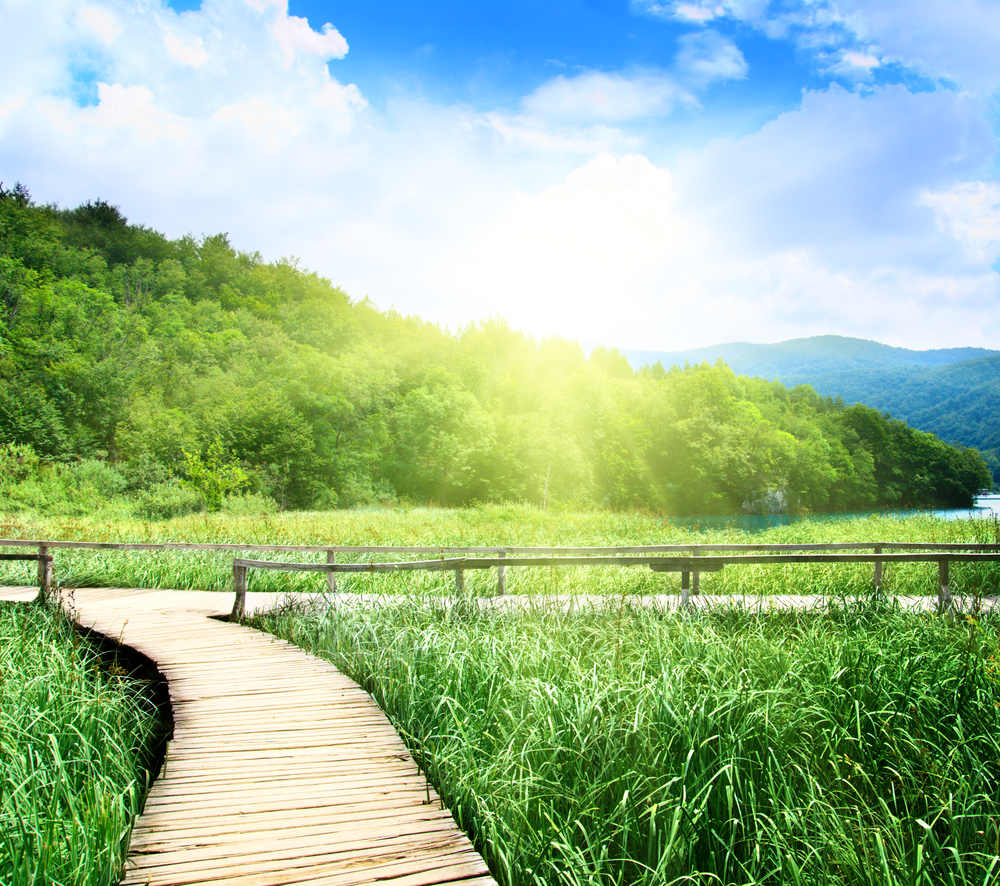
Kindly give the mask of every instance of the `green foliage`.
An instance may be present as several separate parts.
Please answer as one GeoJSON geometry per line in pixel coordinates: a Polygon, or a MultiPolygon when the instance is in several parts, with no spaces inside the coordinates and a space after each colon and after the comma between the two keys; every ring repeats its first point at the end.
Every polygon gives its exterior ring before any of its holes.
{"type": "Polygon", "coordinates": [[[217,438],[209,445],[204,460],[200,454],[183,453],[186,459],[185,471],[188,483],[202,495],[210,511],[221,511],[224,498],[247,487],[250,481],[248,474],[238,462],[234,461],[231,455],[225,451],[220,440],[217,438]]]}
{"type": "Polygon", "coordinates": [[[852,886],[974,886],[995,882],[1000,869],[996,799],[1000,790],[1000,682],[997,678],[998,626],[993,619],[955,623],[864,603],[817,613],[721,610],[679,618],[619,605],[604,613],[567,615],[555,608],[481,616],[411,603],[382,606],[295,610],[261,618],[255,624],[329,659],[361,683],[387,712],[461,826],[471,834],[501,884],[654,884],[700,882],[780,886],[804,883],[852,886]]]}
{"type": "Polygon", "coordinates": [[[107,492],[145,517],[185,514],[192,502],[175,485],[182,478],[216,511],[237,492],[265,496],[283,509],[399,502],[450,504],[516,501],[547,507],[649,508],[661,513],[698,515],[902,506],[967,506],[991,478],[978,454],[942,444],[878,412],[819,397],[814,390],[738,376],[723,362],[634,372],[617,349],[596,348],[587,359],[577,343],[554,339],[537,342],[495,317],[450,334],[435,325],[349,299],[341,290],[287,258],[272,263],[234,248],[225,234],[170,241],[155,231],[130,223],[119,208],[98,199],[71,210],[35,206],[25,188],[0,191],[0,444],[28,445],[46,462],[5,498],[5,508],[63,507],[56,480],[107,492]],[[122,491],[65,467],[93,460],[105,462],[127,483],[122,491]]]}
{"type": "Polygon", "coordinates": [[[160,726],[150,693],[117,666],[109,669],[75,633],[72,624],[62,614],[34,606],[0,604],[0,882],[25,886],[112,886],[119,883],[132,822],[140,809],[147,785],[152,746],[160,726]]]}

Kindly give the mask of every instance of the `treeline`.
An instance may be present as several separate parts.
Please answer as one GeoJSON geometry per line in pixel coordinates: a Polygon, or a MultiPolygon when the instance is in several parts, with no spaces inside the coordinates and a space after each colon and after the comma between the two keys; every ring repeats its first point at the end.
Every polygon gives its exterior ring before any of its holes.
{"type": "Polygon", "coordinates": [[[599,348],[587,357],[577,343],[557,338],[536,341],[495,318],[450,333],[430,323],[348,298],[339,288],[287,258],[273,263],[233,248],[225,234],[169,240],[151,228],[130,224],[118,208],[98,200],[69,210],[35,204],[21,185],[0,193],[0,492],[25,507],[45,484],[98,486],[104,495],[127,496],[149,517],[220,505],[229,497],[253,494],[287,508],[335,507],[403,500],[452,504],[502,500],[621,508],[642,507],[677,515],[935,505],[964,506],[992,480],[976,451],[952,447],[873,410],[821,397],[813,389],[737,376],[724,364],[633,370],[618,351],[599,348]]]}

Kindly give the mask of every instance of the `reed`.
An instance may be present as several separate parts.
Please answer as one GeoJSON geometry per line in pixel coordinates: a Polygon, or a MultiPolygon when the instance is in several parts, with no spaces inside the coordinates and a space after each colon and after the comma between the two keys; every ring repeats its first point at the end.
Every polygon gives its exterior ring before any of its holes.
{"type": "Polygon", "coordinates": [[[126,676],[113,659],[103,662],[97,651],[77,634],[67,616],[44,607],[0,603],[0,883],[24,886],[109,886],[118,882],[133,821],[144,799],[153,752],[164,727],[148,687],[126,676]]]}
{"type": "Polygon", "coordinates": [[[635,609],[625,600],[607,613],[566,616],[541,604],[534,611],[499,614],[388,600],[377,608],[285,609],[255,623],[329,659],[368,690],[389,715],[461,826],[469,832],[503,886],[602,884],[863,884],[867,886],[982,886],[1000,881],[1000,698],[997,620],[925,618],[869,600],[816,613],[721,610],[677,616],[635,609]]]}

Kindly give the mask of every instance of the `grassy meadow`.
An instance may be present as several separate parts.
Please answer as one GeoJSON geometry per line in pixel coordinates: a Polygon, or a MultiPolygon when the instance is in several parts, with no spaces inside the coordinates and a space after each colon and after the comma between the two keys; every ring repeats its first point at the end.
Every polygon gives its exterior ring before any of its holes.
{"type": "MultiPolygon", "coordinates": [[[[104,514],[94,517],[44,517],[27,514],[0,514],[0,538],[34,538],[119,542],[221,542],[254,544],[484,546],[599,546],[714,543],[819,543],[864,541],[931,542],[1000,542],[997,526],[988,520],[947,520],[931,516],[880,516],[838,521],[805,521],[752,534],[730,529],[699,530],[676,526],[658,516],[640,512],[541,510],[525,505],[486,505],[464,509],[390,508],[260,514],[240,512],[204,513],[162,521],[144,521],[104,514]]],[[[232,553],[153,553],[55,550],[55,578],[66,587],[107,586],[218,590],[232,589],[232,553]]],[[[765,565],[734,568],[701,575],[701,590],[707,594],[823,594],[839,597],[868,593],[871,583],[871,566],[770,567],[765,565]]],[[[508,569],[508,594],[588,594],[627,595],[675,592],[680,578],[642,568],[586,568],[508,569]]],[[[451,574],[411,573],[404,575],[338,576],[341,591],[394,594],[448,594],[454,590],[451,574]]],[[[884,588],[889,594],[936,594],[936,567],[929,565],[893,565],[885,569],[884,588]]],[[[315,592],[326,587],[321,575],[255,571],[250,575],[250,590],[315,592]]],[[[951,583],[956,593],[994,594],[1000,586],[1000,569],[991,566],[953,565],[951,583]]],[[[0,563],[0,584],[33,584],[33,564],[0,563]]],[[[495,571],[468,571],[465,583],[470,594],[495,594],[495,571]]],[[[322,562],[325,555],[258,554],[254,557],[322,562]]],[[[397,559],[392,556],[338,555],[342,562],[397,559]]]]}
{"type": "Polygon", "coordinates": [[[147,789],[147,769],[164,726],[150,687],[128,677],[113,658],[103,660],[97,649],[78,635],[69,619],[54,610],[35,605],[0,603],[0,883],[16,886],[111,886],[118,882],[132,823],[147,789]]]}
{"type": "MultiPolygon", "coordinates": [[[[451,575],[340,576],[341,590],[386,595],[380,607],[314,607],[302,602],[253,623],[327,658],[359,682],[384,708],[449,807],[486,857],[501,886],[616,886],[628,884],[983,886],[1000,882],[1000,618],[990,615],[947,618],[910,613],[872,595],[870,567],[747,567],[702,575],[702,591],[713,594],[824,594],[832,603],[824,612],[762,612],[734,607],[669,615],[631,605],[635,594],[677,592],[679,578],[639,568],[508,569],[508,592],[542,595],[532,610],[482,614],[474,607],[434,605],[454,588],[451,575]],[[616,599],[605,611],[566,616],[543,600],[553,593],[603,593],[616,599]]],[[[397,508],[325,512],[199,514],[160,522],[9,515],[0,517],[0,537],[127,542],[485,546],[852,542],[999,542],[995,522],[880,516],[836,522],[806,521],[753,534],[730,530],[692,531],[647,514],[557,511],[499,505],[457,510],[397,508]]],[[[62,585],[231,589],[232,554],[55,551],[55,576],[62,585]]],[[[936,594],[935,565],[888,566],[883,587],[890,594],[936,594]]],[[[1000,576],[994,567],[953,565],[951,583],[956,593],[996,594],[1000,576]]],[[[324,576],[252,573],[250,590],[320,591],[324,576]]],[[[90,808],[87,779],[47,802],[68,822],[72,806],[90,808]]],[[[34,565],[3,563],[0,583],[32,583],[34,565]]],[[[495,572],[465,574],[472,594],[494,594],[495,572]]],[[[108,825],[103,841],[114,844],[127,825],[108,825]]],[[[33,683],[5,668],[5,686],[33,683]]],[[[125,718],[129,736],[151,727],[125,718]]],[[[36,850],[56,843],[38,838],[36,850]]]]}
{"type": "Polygon", "coordinates": [[[372,609],[294,609],[259,618],[255,624],[327,658],[358,681],[387,712],[448,806],[484,854],[501,886],[649,884],[977,886],[1000,882],[1000,675],[997,620],[919,616],[871,601],[837,607],[826,613],[781,612],[762,615],[734,608],[673,616],[632,608],[625,599],[608,613],[565,616],[554,610],[487,615],[404,602],[372,609]]]}

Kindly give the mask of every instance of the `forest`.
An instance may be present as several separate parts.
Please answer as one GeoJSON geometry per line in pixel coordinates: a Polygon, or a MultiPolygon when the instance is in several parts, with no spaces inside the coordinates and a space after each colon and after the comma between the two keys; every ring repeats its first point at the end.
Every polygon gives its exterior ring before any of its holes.
{"type": "Polygon", "coordinates": [[[0,187],[0,507],[42,510],[56,498],[82,508],[95,497],[128,501],[138,517],[155,518],[220,508],[229,500],[250,498],[278,509],[314,509],[400,503],[459,505],[494,501],[570,507],[636,508],[672,515],[969,505],[993,480],[979,451],[947,444],[869,407],[819,395],[811,388],[737,375],[724,363],[632,369],[618,350],[599,347],[587,355],[578,343],[556,337],[536,340],[495,317],[452,330],[350,296],[290,257],[272,261],[234,247],[226,234],[173,239],[127,218],[119,207],[97,199],[72,209],[35,204],[26,186],[0,187]]]}

